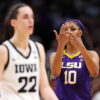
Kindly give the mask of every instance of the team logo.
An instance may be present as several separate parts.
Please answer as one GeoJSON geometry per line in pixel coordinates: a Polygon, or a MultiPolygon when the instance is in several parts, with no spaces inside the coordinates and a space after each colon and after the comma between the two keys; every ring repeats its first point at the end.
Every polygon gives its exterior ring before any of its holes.
{"type": "Polygon", "coordinates": [[[80,62],[83,62],[83,56],[81,55],[78,57],[80,58],[80,62]]]}
{"type": "Polygon", "coordinates": [[[80,54],[79,58],[83,58],[82,54],[81,56],[80,54]]]}

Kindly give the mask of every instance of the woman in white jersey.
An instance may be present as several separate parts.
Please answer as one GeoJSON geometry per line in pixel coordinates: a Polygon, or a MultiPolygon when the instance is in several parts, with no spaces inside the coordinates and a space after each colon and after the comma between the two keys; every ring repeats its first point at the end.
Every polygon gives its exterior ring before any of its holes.
{"type": "Polygon", "coordinates": [[[22,4],[17,4],[12,6],[9,11],[5,19],[5,25],[4,23],[5,32],[8,34],[13,34],[11,38],[3,43],[0,47],[0,90],[0,100],[40,100],[40,98],[39,93],[43,99],[44,100],[58,100],[56,96],[49,85],[46,73],[45,66],[45,54],[44,50],[43,45],[37,42],[36,43],[30,40],[29,39],[30,35],[32,35],[34,27],[34,15],[32,10],[31,7],[25,4],[21,3],[22,4]]]}

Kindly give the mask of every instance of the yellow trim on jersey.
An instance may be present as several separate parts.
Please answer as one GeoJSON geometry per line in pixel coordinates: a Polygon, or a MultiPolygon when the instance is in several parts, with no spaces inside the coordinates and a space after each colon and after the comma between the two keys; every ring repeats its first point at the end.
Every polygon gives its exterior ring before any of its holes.
{"type": "Polygon", "coordinates": [[[68,57],[72,59],[73,58],[79,55],[80,53],[80,51],[74,55],[72,56],[68,55],[66,52],[66,50],[64,50],[64,54],[68,56],[68,57]]]}

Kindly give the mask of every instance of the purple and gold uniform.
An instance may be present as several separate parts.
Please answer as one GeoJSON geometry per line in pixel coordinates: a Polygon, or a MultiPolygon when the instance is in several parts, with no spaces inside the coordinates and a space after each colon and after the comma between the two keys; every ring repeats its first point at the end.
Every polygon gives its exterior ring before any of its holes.
{"type": "Polygon", "coordinates": [[[56,83],[55,91],[57,96],[58,96],[60,100],[91,100],[92,97],[91,92],[91,83],[92,77],[91,77],[89,72],[86,66],[83,58],[80,52],[79,52],[75,55],[74,56],[70,56],[64,51],[63,57],[62,60],[62,66],[60,76],[55,79],[56,83]]]}

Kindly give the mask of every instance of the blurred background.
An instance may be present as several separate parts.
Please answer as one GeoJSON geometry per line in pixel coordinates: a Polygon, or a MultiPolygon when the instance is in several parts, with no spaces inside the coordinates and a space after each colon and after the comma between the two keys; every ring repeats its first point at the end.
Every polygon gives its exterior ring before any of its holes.
{"type": "MultiPolygon", "coordinates": [[[[85,25],[89,35],[92,41],[92,42],[94,49],[99,55],[100,57],[100,0],[0,0],[0,44],[7,38],[3,33],[3,22],[8,10],[10,6],[16,3],[23,2],[31,6],[33,9],[35,17],[35,26],[34,33],[31,37],[32,40],[41,42],[44,46],[46,53],[47,59],[46,57],[47,62],[46,63],[46,67],[49,79],[51,83],[49,83],[53,86],[55,85],[51,82],[53,79],[53,78],[50,72],[49,59],[49,55],[50,57],[51,52],[56,51],[57,45],[57,41],[55,40],[55,36],[53,32],[53,29],[55,29],[59,32],[60,27],[64,21],[68,18],[76,18],[83,22],[84,26],[85,25]]],[[[100,91],[100,81],[99,76],[93,82],[93,89],[92,87],[93,94],[98,93],[96,92],[100,91]]]]}

